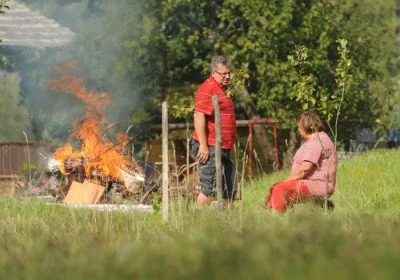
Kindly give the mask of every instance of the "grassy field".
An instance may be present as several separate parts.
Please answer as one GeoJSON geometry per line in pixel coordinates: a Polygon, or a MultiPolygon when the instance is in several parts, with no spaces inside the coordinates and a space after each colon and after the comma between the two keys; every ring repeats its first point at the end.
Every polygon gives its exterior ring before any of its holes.
{"type": "Polygon", "coordinates": [[[7,279],[321,279],[398,279],[400,274],[400,166],[400,151],[380,150],[339,162],[337,188],[333,198],[336,204],[335,212],[327,214],[312,205],[298,205],[291,211],[282,215],[269,213],[261,207],[271,185],[285,177],[286,172],[267,176],[244,188],[243,212],[239,206],[232,211],[220,211],[213,209],[200,210],[193,207],[186,211],[183,203],[177,202],[171,207],[169,224],[163,224],[160,213],[147,214],[143,213],[106,213],[87,210],[75,210],[45,205],[36,201],[26,202],[15,200],[0,200],[0,235],[1,239],[0,254],[0,279],[7,279]]]}

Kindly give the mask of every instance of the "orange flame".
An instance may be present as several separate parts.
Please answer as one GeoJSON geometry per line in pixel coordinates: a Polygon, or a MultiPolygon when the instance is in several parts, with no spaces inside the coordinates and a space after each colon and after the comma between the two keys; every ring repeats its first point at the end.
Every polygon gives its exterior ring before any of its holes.
{"type": "MultiPolygon", "coordinates": [[[[73,131],[69,138],[69,143],[75,139],[81,140],[81,150],[76,150],[69,144],[56,151],[52,158],[59,161],[64,165],[65,159],[82,157],[87,160],[85,167],[86,176],[90,178],[90,174],[94,169],[100,176],[110,176],[118,179],[122,179],[119,169],[127,170],[128,163],[120,153],[129,141],[123,132],[119,133],[117,137],[118,143],[123,142],[118,146],[104,138],[104,131],[99,127],[104,126],[105,118],[105,109],[113,104],[113,102],[108,94],[104,92],[97,93],[90,89],[85,88],[81,79],[75,78],[71,73],[76,65],[76,62],[69,62],[66,66],[55,69],[60,73],[60,79],[49,81],[49,85],[53,92],[63,92],[75,95],[84,102],[86,112],[84,118],[73,122],[73,131]]],[[[60,166],[60,172],[66,173],[64,166],[60,166]]]]}

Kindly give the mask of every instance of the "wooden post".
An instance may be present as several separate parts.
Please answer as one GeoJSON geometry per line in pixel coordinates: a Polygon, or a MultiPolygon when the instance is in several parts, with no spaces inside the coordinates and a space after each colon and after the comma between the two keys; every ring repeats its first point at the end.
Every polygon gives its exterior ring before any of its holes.
{"type": "Polygon", "coordinates": [[[168,175],[169,171],[168,148],[168,104],[165,100],[162,104],[162,185],[163,189],[162,206],[162,212],[163,222],[168,222],[168,202],[169,196],[168,189],[169,177],[168,175]]]}
{"type": "Polygon", "coordinates": [[[189,123],[187,123],[187,129],[186,134],[187,132],[186,147],[186,184],[185,188],[186,202],[186,206],[187,212],[189,209],[189,198],[190,194],[189,185],[190,174],[189,170],[190,162],[190,154],[189,156],[190,150],[190,146],[189,127],[189,123]]]}
{"type": "Polygon", "coordinates": [[[277,129],[276,125],[273,126],[274,140],[274,144],[275,156],[275,160],[276,170],[279,171],[280,167],[279,161],[278,150],[277,133],[277,129]]]}
{"type": "Polygon", "coordinates": [[[248,177],[251,183],[252,177],[252,162],[253,144],[253,120],[250,120],[249,123],[249,130],[248,147],[248,177]]]}
{"type": "Polygon", "coordinates": [[[212,98],[214,110],[215,120],[216,138],[215,153],[216,175],[216,186],[217,192],[218,206],[219,208],[223,208],[222,188],[222,175],[221,152],[221,145],[222,141],[220,109],[219,105],[218,96],[213,96],[212,98]]]}

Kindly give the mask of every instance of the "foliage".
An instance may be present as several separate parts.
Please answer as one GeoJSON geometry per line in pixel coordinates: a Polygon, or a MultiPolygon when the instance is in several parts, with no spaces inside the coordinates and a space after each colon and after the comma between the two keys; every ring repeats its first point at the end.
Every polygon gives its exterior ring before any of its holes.
{"type": "Polygon", "coordinates": [[[28,162],[30,161],[25,161],[23,162],[22,162],[21,166],[21,170],[26,171],[36,171],[38,168],[39,167],[35,164],[28,162]]]}
{"type": "Polygon", "coordinates": [[[167,73],[165,82],[167,86],[172,86],[195,83],[200,85],[210,73],[210,65],[214,42],[211,35],[216,29],[218,13],[220,12],[220,1],[202,1],[198,2],[189,0],[180,0],[174,1],[162,0],[163,9],[162,14],[163,27],[162,34],[166,48],[166,69],[167,73]]]}
{"type": "Polygon", "coordinates": [[[233,97],[240,94],[240,88],[245,87],[245,80],[249,78],[250,76],[245,70],[241,69],[233,69],[231,76],[230,84],[226,91],[227,96],[232,98],[233,97]]]}
{"type": "Polygon", "coordinates": [[[172,114],[174,118],[181,118],[188,119],[193,113],[194,109],[194,105],[193,98],[187,98],[177,97],[178,102],[173,105],[172,108],[172,114]]]}
{"type": "MultiPolygon", "coordinates": [[[[351,61],[348,57],[349,51],[347,48],[347,40],[342,39],[338,39],[337,42],[339,43],[338,50],[339,54],[339,58],[336,69],[335,73],[336,81],[338,87],[344,90],[348,84],[351,78],[351,75],[347,74],[349,73],[349,67],[350,67],[352,63],[351,61]]],[[[339,97],[333,96],[332,97],[332,98],[336,99],[339,97]]]]}
{"type": "Polygon", "coordinates": [[[28,134],[30,140],[34,140],[31,130],[30,116],[26,108],[21,104],[20,85],[21,78],[17,73],[9,74],[0,71],[0,96],[3,98],[0,98],[0,141],[24,141],[25,139],[23,132],[24,131],[28,134]]]}
{"type": "MultiPolygon", "coordinates": [[[[335,147],[337,139],[338,131],[338,123],[341,112],[342,105],[344,101],[346,89],[348,89],[352,77],[349,73],[349,69],[352,63],[348,56],[349,51],[347,48],[347,41],[343,39],[338,39],[337,42],[339,43],[338,50],[340,57],[338,61],[336,69],[335,74],[336,79],[335,79],[338,86],[341,90],[341,94],[339,96],[333,95],[331,97],[335,102],[336,115],[334,136],[335,142],[335,147]]],[[[327,121],[329,122],[334,113],[327,113],[327,121]]]]}
{"type": "Polygon", "coordinates": [[[292,51],[293,55],[288,55],[288,62],[294,69],[295,73],[292,78],[292,82],[294,83],[293,90],[289,96],[302,104],[303,110],[308,110],[313,109],[316,102],[314,95],[315,89],[312,82],[313,78],[313,75],[304,75],[304,68],[311,65],[310,61],[306,61],[307,57],[307,47],[301,46],[292,51]]]}
{"type": "MultiPolygon", "coordinates": [[[[362,4],[355,0],[306,1],[289,0],[285,1],[276,0],[270,1],[250,0],[244,5],[239,0],[228,0],[217,2],[200,1],[199,3],[187,0],[164,1],[166,17],[169,24],[166,28],[167,47],[172,55],[168,62],[173,65],[170,76],[176,78],[172,81],[180,83],[180,77],[187,81],[186,76],[196,72],[207,73],[208,63],[212,54],[223,53],[231,57],[237,68],[245,70],[250,76],[245,82],[249,96],[244,98],[248,104],[253,104],[262,117],[277,117],[281,122],[281,127],[291,127],[293,117],[303,110],[296,101],[289,98],[295,77],[286,75],[287,56],[296,45],[306,47],[308,56],[314,63],[308,66],[301,82],[309,86],[309,90],[315,87],[314,102],[324,103],[333,95],[337,95],[335,88],[335,70],[338,57],[336,50],[336,39],[341,38],[348,38],[348,44],[352,50],[353,72],[354,82],[349,90],[349,98],[352,102],[342,107],[342,119],[361,118],[366,123],[374,125],[377,118],[386,118],[391,109],[387,101],[392,99],[394,92],[394,82],[392,78],[397,72],[393,58],[398,55],[395,47],[395,9],[393,3],[365,0],[362,4]],[[185,69],[178,66],[185,65],[185,69]],[[208,20],[203,19],[208,15],[208,20]],[[385,39],[379,39],[383,35],[385,39]]],[[[333,107],[325,110],[332,111],[333,107]]]]}
{"type": "MultiPolygon", "coordinates": [[[[325,116],[328,124],[334,114],[336,117],[336,125],[341,111],[341,106],[344,100],[345,90],[349,88],[351,77],[349,68],[352,64],[350,59],[348,58],[349,52],[347,48],[347,40],[342,39],[338,39],[337,42],[339,44],[337,48],[339,56],[338,57],[337,66],[335,70],[335,85],[339,90],[338,95],[332,94],[330,97],[326,96],[321,97],[320,102],[316,102],[314,82],[317,79],[311,74],[304,74],[306,66],[312,67],[312,62],[307,61],[307,48],[303,46],[296,47],[296,49],[292,51],[293,55],[288,55],[288,66],[292,73],[292,81],[294,84],[290,97],[293,98],[302,105],[303,110],[314,110],[325,116]],[[329,107],[331,111],[327,111],[329,107]]],[[[335,134],[337,136],[337,128],[335,134]]]]}

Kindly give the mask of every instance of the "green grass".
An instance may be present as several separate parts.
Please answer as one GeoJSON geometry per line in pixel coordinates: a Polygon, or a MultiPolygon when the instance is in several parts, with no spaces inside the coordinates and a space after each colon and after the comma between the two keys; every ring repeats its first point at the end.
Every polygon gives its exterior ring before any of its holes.
{"type": "Polygon", "coordinates": [[[0,200],[0,279],[7,279],[269,279],[397,279],[400,272],[398,264],[400,260],[400,168],[399,162],[400,151],[385,151],[381,150],[359,156],[339,163],[337,189],[332,199],[336,202],[336,211],[327,214],[310,205],[299,205],[284,215],[267,213],[261,206],[272,184],[284,178],[288,173],[283,172],[266,176],[250,185],[245,186],[242,217],[239,207],[232,211],[221,211],[210,209],[200,210],[193,207],[187,213],[183,203],[177,202],[171,207],[169,224],[163,224],[161,214],[132,213],[128,214],[99,212],[90,210],[81,210],[50,206],[34,201],[30,202],[6,199],[0,200]]]}

